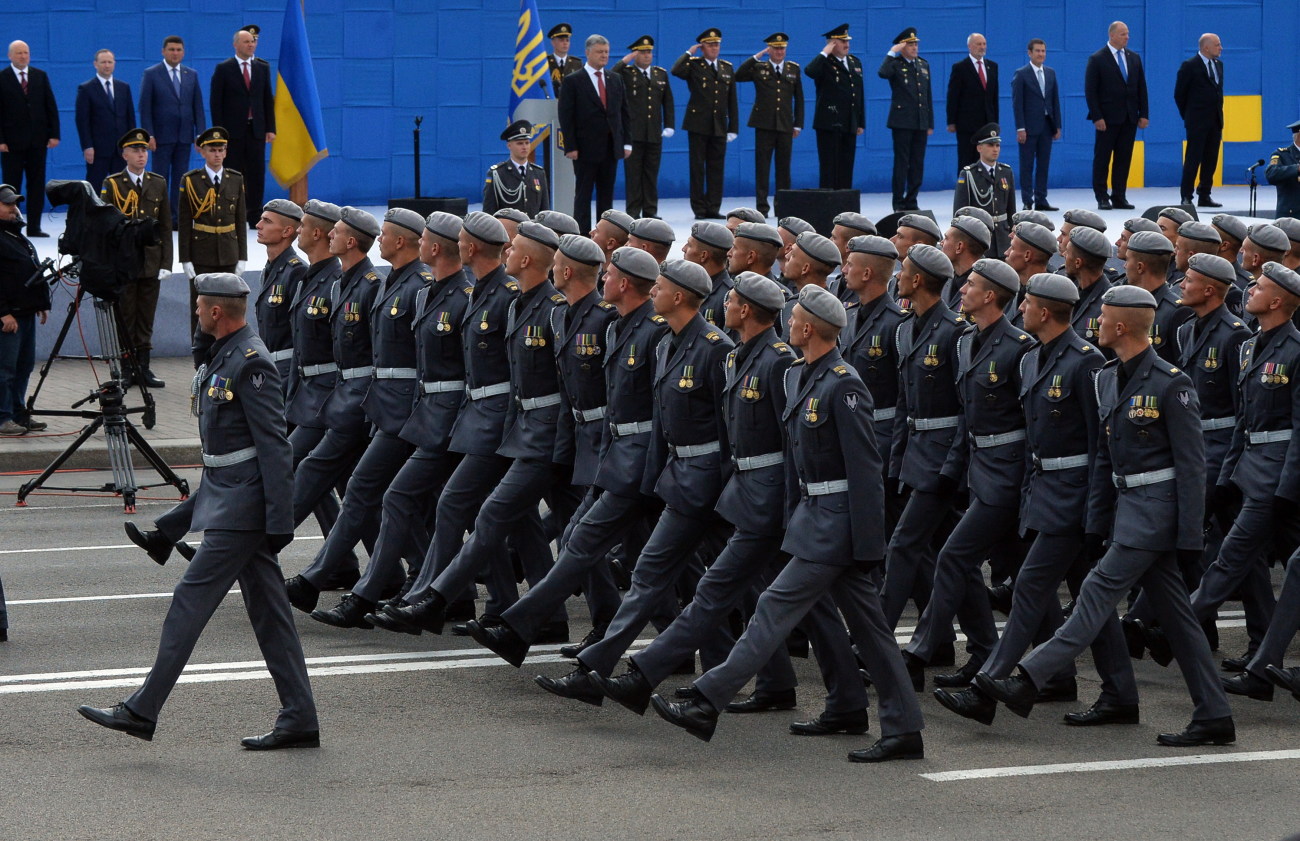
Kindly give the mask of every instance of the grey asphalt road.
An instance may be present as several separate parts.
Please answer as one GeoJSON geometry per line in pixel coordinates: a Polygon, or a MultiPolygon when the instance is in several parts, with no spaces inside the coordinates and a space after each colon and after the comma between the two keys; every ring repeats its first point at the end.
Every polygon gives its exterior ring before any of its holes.
{"type": "MultiPolygon", "coordinates": [[[[1086,731],[1062,726],[1060,713],[1092,702],[1098,683],[1086,660],[1081,671],[1080,704],[1039,706],[1027,721],[1001,711],[990,729],[955,717],[925,695],[927,759],[876,766],[850,765],[844,755],[879,736],[804,738],[786,735],[787,723],[822,709],[814,663],[796,660],[802,684],[796,712],[724,717],[712,744],[704,744],[650,715],[641,719],[611,703],[599,709],[550,697],[531,683],[533,674],[567,672],[550,649],[518,671],[498,662],[468,639],[335,630],[298,615],[322,718],[323,748],[266,754],[243,752],[237,739],[268,730],[277,706],[240,599],[234,594],[219,608],[161,719],[153,744],[97,728],[75,714],[78,704],[110,705],[126,695],[150,665],[181,558],[160,569],[124,541],[121,505],[109,499],[34,496],[28,509],[11,507],[18,479],[0,475],[0,571],[10,603],[11,641],[0,646],[0,836],[17,839],[659,839],[1222,839],[1276,839],[1299,829],[1300,705],[1283,694],[1272,704],[1241,700],[1234,704],[1240,741],[1232,747],[1179,752],[1155,745],[1156,733],[1184,726],[1191,710],[1177,670],[1138,663],[1143,724],[1086,731]],[[1065,773],[952,780],[930,780],[923,773],[1066,764],[1065,773]],[[1072,763],[1194,757],[1212,760],[1176,766],[1077,771],[1072,763]]],[[[287,573],[304,568],[319,545],[308,525],[282,558],[287,573]]],[[[1222,627],[1225,654],[1245,647],[1238,605],[1230,602],[1222,627]]],[[[575,638],[587,630],[582,603],[569,602],[575,638]]],[[[138,520],[158,515],[169,503],[142,499],[138,520]]]]}

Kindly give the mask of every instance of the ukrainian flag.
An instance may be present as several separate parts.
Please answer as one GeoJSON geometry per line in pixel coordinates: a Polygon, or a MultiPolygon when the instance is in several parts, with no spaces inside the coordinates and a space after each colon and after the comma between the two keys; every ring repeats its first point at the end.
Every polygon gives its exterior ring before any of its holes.
{"type": "Polygon", "coordinates": [[[535,125],[531,148],[535,148],[549,135],[549,112],[545,109],[539,111],[531,101],[549,99],[544,84],[548,74],[548,63],[536,0],[521,0],[510,94],[508,123],[518,119],[527,119],[535,125]]]}
{"type": "Polygon", "coordinates": [[[324,133],[320,102],[310,54],[304,17],[300,0],[287,0],[282,32],[274,107],[277,126],[276,137],[272,144],[270,166],[273,176],[285,188],[302,179],[317,162],[328,155],[324,133]]]}

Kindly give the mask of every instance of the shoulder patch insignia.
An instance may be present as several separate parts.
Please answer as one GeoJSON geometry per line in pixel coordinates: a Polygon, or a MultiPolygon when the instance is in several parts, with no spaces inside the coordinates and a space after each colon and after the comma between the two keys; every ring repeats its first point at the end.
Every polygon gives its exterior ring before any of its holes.
{"type": "Polygon", "coordinates": [[[365,277],[367,280],[374,281],[378,281],[379,279],[378,275],[373,271],[368,271],[365,277]]]}
{"type": "Polygon", "coordinates": [[[1018,341],[1023,342],[1029,340],[1027,334],[1022,333],[1018,335],[1018,341]]]}
{"type": "Polygon", "coordinates": [[[557,293],[549,297],[553,302],[558,304],[565,302],[565,298],[561,293],[557,293]]]}
{"type": "Polygon", "coordinates": [[[772,347],[778,351],[783,353],[788,352],[793,352],[789,345],[782,341],[778,341],[773,343],[772,347]]]}
{"type": "Polygon", "coordinates": [[[715,331],[710,331],[709,333],[705,334],[704,338],[708,341],[712,343],[716,343],[720,341],[721,337],[719,333],[715,331]]]}
{"type": "Polygon", "coordinates": [[[254,348],[247,348],[244,354],[245,358],[254,358],[258,356],[258,351],[254,348]]]}
{"type": "Polygon", "coordinates": [[[1242,325],[1243,324],[1239,321],[1234,321],[1231,326],[1237,327],[1241,327],[1242,325]]]}
{"type": "Polygon", "coordinates": [[[1091,346],[1085,344],[1085,345],[1081,346],[1080,350],[1083,352],[1087,352],[1091,350],[1091,346]]]}
{"type": "Polygon", "coordinates": [[[466,286],[462,288],[465,295],[471,295],[473,291],[473,286],[466,286]]]}
{"type": "Polygon", "coordinates": [[[288,264],[292,266],[297,266],[302,264],[302,261],[296,257],[292,257],[288,260],[288,264]]]}
{"type": "Polygon", "coordinates": [[[510,280],[505,283],[506,288],[513,292],[517,292],[519,289],[517,282],[513,280],[510,280]]]}
{"type": "Polygon", "coordinates": [[[421,277],[428,281],[432,281],[433,279],[431,272],[427,271],[420,271],[419,274],[421,277]]]}
{"type": "Polygon", "coordinates": [[[802,357],[797,359],[791,364],[791,368],[797,366],[806,365],[806,360],[802,357]]]}
{"type": "Polygon", "coordinates": [[[607,310],[611,310],[615,307],[607,301],[601,300],[596,303],[601,308],[607,310]]]}
{"type": "Polygon", "coordinates": [[[666,319],[661,315],[655,314],[650,317],[651,321],[657,324],[662,324],[666,323],[666,319]]]}
{"type": "Polygon", "coordinates": [[[836,374],[840,376],[845,376],[848,374],[848,370],[846,366],[842,365],[837,365],[831,370],[836,374]]]}
{"type": "Polygon", "coordinates": [[[1170,367],[1169,369],[1169,373],[1173,374],[1178,373],[1180,369],[1176,367],[1170,367]]]}

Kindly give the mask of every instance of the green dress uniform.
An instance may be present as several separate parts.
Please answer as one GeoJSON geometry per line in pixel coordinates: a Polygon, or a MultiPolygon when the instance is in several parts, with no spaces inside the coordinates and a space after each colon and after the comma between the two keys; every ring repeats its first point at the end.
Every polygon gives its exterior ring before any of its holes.
{"type": "Polygon", "coordinates": [[[1013,170],[1009,165],[998,161],[991,168],[978,161],[963,168],[958,176],[953,203],[954,213],[961,207],[975,207],[987,211],[993,218],[993,239],[985,256],[1000,260],[1010,245],[1010,217],[1017,209],[1013,170]]]}
{"type": "Polygon", "coordinates": [[[790,167],[794,130],[802,130],[804,119],[804,98],[800,64],[786,60],[777,65],[770,60],[759,61],[751,56],[736,70],[735,81],[752,82],[755,88],[755,99],[747,125],[755,130],[755,208],[766,216],[770,209],[768,198],[769,175],[773,154],[776,159],[776,191],[789,189],[791,185],[790,167]]]}
{"type": "MultiPolygon", "coordinates": [[[[186,173],[181,179],[178,215],[178,250],[180,263],[193,263],[196,274],[234,271],[237,263],[247,260],[247,216],[243,177],[239,172],[225,167],[218,175],[218,183],[214,184],[206,168],[202,167],[186,173]]],[[[192,281],[190,287],[191,332],[198,327],[195,314],[196,297],[192,281]]]]}
{"type": "Polygon", "coordinates": [[[166,180],[162,176],[146,171],[141,174],[138,187],[128,171],[124,170],[105,179],[100,196],[133,221],[152,219],[156,221],[160,244],[145,246],[144,258],[135,281],[124,286],[117,303],[117,309],[123,350],[143,355],[145,361],[151,346],[153,324],[160,288],[159,272],[172,269],[173,258],[171,211],[166,180]]]}
{"type": "Polygon", "coordinates": [[[1276,186],[1277,198],[1275,216],[1300,218],[1300,147],[1294,144],[1276,149],[1270,157],[1269,164],[1265,172],[1265,177],[1268,183],[1276,186]]]}
{"type": "Polygon", "coordinates": [[[887,122],[893,136],[893,166],[892,181],[893,207],[895,211],[917,209],[917,197],[921,188],[924,172],[924,159],[929,133],[934,127],[933,101],[931,89],[931,74],[928,62],[919,57],[911,61],[892,54],[887,55],[878,71],[878,76],[890,82],[891,100],[887,122]]]}
{"type": "Polygon", "coordinates": [[[684,52],[672,66],[672,75],[687,81],[690,95],[682,125],[689,135],[690,204],[696,218],[720,218],[727,135],[739,133],[738,104],[733,66],[729,61],[719,59],[712,65],[703,58],[684,52]]]}
{"type": "Polygon", "coordinates": [[[619,61],[612,69],[622,77],[628,103],[631,153],[624,161],[626,192],[626,211],[633,219],[658,216],[658,198],[657,183],[661,160],[664,129],[675,129],[674,103],[668,71],[656,65],[645,70],[619,61]]]}
{"type": "Polygon", "coordinates": [[[527,162],[521,167],[511,159],[491,166],[487,174],[483,191],[483,213],[494,214],[502,208],[515,208],[531,217],[543,210],[550,209],[548,181],[543,167],[527,162]]]}

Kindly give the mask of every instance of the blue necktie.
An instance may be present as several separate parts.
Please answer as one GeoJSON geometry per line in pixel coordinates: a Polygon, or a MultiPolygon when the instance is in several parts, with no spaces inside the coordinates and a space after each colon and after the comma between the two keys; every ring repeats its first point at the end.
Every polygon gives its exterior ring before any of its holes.
{"type": "Polygon", "coordinates": [[[171,70],[172,81],[175,92],[178,98],[181,96],[181,86],[178,67],[171,70]]]}
{"type": "Polygon", "coordinates": [[[1116,53],[1117,60],[1123,80],[1127,83],[1128,79],[1128,75],[1124,55],[1122,50],[1117,50],[1116,53]]]}

